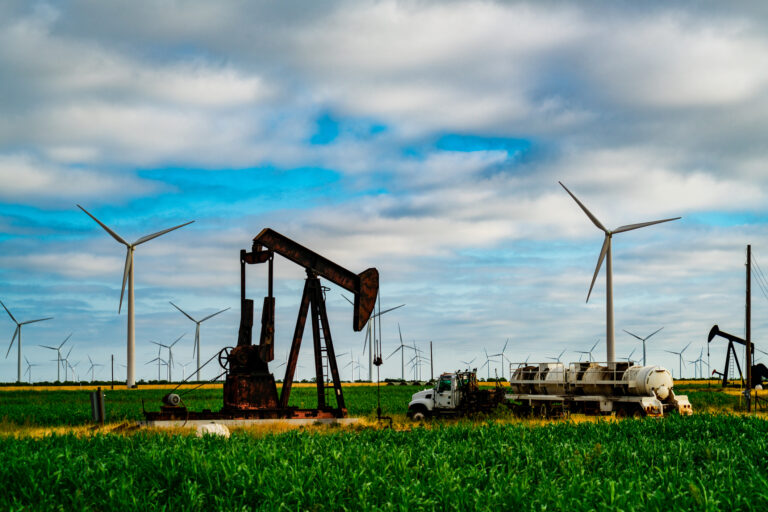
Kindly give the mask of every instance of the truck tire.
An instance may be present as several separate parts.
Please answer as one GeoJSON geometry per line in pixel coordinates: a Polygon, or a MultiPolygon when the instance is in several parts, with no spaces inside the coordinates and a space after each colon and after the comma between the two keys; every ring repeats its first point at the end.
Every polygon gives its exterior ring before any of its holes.
{"type": "Polygon", "coordinates": [[[425,407],[421,406],[417,407],[408,410],[407,416],[412,420],[417,422],[421,422],[427,419],[429,413],[428,412],[425,407]]]}

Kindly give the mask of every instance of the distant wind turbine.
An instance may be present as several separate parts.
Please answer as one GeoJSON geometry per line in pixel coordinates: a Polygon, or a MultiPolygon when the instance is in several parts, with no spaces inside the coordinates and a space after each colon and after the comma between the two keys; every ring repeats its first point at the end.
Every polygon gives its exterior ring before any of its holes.
{"type": "MultiPolygon", "coordinates": [[[[171,369],[173,365],[173,360],[172,349],[174,345],[184,337],[186,333],[184,333],[169,345],[166,345],[155,341],[151,341],[151,343],[155,344],[162,348],[166,348],[168,351],[167,367],[168,377],[168,381],[171,382],[172,380],[171,374],[171,369]]],[[[159,352],[158,355],[159,358],[159,352]]]]}
{"type": "Polygon", "coordinates": [[[200,380],[200,376],[199,373],[201,364],[200,363],[200,324],[205,321],[213,317],[230,309],[229,307],[207,316],[198,321],[191,316],[174,303],[169,301],[170,304],[196,324],[195,336],[193,348],[193,360],[197,356],[197,364],[195,374],[195,380],[200,380]]]}
{"type": "Polygon", "coordinates": [[[566,351],[565,349],[556,357],[548,357],[548,359],[550,359],[559,363],[560,362],[562,357],[566,351]]]}
{"type": "Polygon", "coordinates": [[[30,361],[25,356],[24,358],[27,365],[27,370],[26,368],[25,374],[29,373],[29,383],[32,384],[32,372],[31,370],[33,366],[37,366],[40,364],[34,363],[30,363],[30,361]]]}
{"type": "Polygon", "coordinates": [[[21,326],[50,319],[54,317],[49,317],[22,322],[18,322],[1,300],[0,303],[6,311],[9,316],[16,325],[16,329],[15,330],[6,355],[7,359],[14,342],[18,334],[17,355],[17,382],[22,382],[22,353],[21,326]]]}
{"type": "Polygon", "coordinates": [[[115,232],[78,204],[79,208],[96,222],[110,235],[118,242],[126,246],[127,250],[118,312],[120,313],[125,290],[126,280],[128,281],[128,303],[127,326],[127,375],[126,384],[129,389],[135,387],[135,337],[134,322],[135,318],[134,303],[134,271],[133,256],[135,247],[169,232],[180,228],[195,222],[192,221],[157,232],[140,238],[131,244],[127,242],[115,232]]]}
{"type": "Polygon", "coordinates": [[[401,330],[399,323],[398,324],[398,329],[400,344],[386,359],[388,359],[392,356],[399,351],[401,352],[401,380],[405,381],[404,376],[404,369],[405,365],[404,356],[405,348],[412,348],[404,343],[401,330]]]}
{"type": "MultiPolygon", "coordinates": [[[[57,352],[57,381],[60,381],[60,369],[62,365],[63,358],[61,356],[61,349],[65,343],[69,340],[73,333],[70,333],[59,346],[56,347],[44,345],[39,346],[49,349],[56,350],[57,352]]],[[[66,373],[66,366],[65,371],[66,373]]]]}
{"type": "Polygon", "coordinates": [[[88,356],[88,361],[89,359],[90,366],[88,370],[89,371],[91,372],[91,384],[94,380],[94,373],[95,367],[99,366],[103,366],[103,364],[97,363],[96,363],[92,360],[90,356],[88,356]]]}
{"type": "Polygon", "coordinates": [[[592,355],[592,353],[595,348],[599,342],[599,340],[595,342],[595,344],[587,351],[574,351],[577,353],[584,354],[588,356],[588,361],[592,361],[593,360],[592,355]]]}
{"type": "Polygon", "coordinates": [[[662,327],[647,336],[643,338],[624,329],[624,332],[634,337],[642,342],[643,356],[643,366],[646,366],[646,341],[651,337],[663,329],[665,327],[662,327]]]}
{"type": "Polygon", "coordinates": [[[689,342],[682,350],[678,352],[667,350],[665,350],[666,352],[678,355],[679,359],[679,372],[678,379],[682,379],[682,366],[684,366],[683,358],[682,355],[689,346],[690,346],[691,342],[689,342]]]}
{"type": "Polygon", "coordinates": [[[611,231],[606,228],[579,200],[576,196],[567,189],[563,183],[559,182],[560,184],[579,206],[598,229],[604,232],[605,236],[604,240],[586,300],[588,302],[592,290],[604,258],[607,260],[606,265],[606,334],[607,362],[615,362],[614,345],[613,285],[611,240],[614,234],[616,234],[670,221],[676,220],[682,217],[678,217],[622,226],[611,231]]]}

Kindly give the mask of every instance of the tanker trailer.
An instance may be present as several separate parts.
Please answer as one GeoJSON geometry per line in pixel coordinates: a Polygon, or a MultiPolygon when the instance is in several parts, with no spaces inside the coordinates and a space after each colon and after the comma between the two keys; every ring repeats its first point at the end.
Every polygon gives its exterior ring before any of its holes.
{"type": "Polygon", "coordinates": [[[686,396],[676,395],[673,390],[673,380],[669,371],[659,366],[639,366],[626,362],[603,363],[589,362],[575,362],[566,367],[561,363],[526,363],[510,365],[510,392],[505,398],[520,412],[534,412],[541,415],[548,415],[558,412],[577,412],[597,414],[614,414],[619,417],[630,416],[660,416],[674,411],[684,415],[692,414],[691,406],[686,396]]]}

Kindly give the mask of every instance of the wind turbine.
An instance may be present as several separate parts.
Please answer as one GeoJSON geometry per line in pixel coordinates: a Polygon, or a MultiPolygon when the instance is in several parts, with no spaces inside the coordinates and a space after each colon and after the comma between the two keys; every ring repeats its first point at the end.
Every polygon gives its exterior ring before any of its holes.
{"type": "MultiPolygon", "coordinates": [[[[186,332],[180,336],[173,342],[169,346],[155,341],[149,341],[152,343],[157,345],[162,348],[168,349],[169,355],[167,362],[168,370],[168,381],[171,382],[171,368],[173,364],[172,347],[185,336],[186,332]]],[[[158,352],[158,358],[160,355],[158,352]]],[[[160,352],[160,347],[158,351],[160,352]]]]}
{"type": "Polygon", "coordinates": [[[57,381],[60,381],[60,367],[61,369],[63,359],[61,357],[61,349],[65,343],[69,340],[72,335],[70,332],[70,335],[66,337],[62,343],[57,347],[43,345],[39,345],[39,346],[57,351],[57,381]]]}
{"type": "Polygon", "coordinates": [[[7,359],[14,342],[18,334],[17,355],[17,382],[20,383],[22,379],[22,352],[21,331],[21,327],[24,325],[42,321],[51,319],[54,317],[50,317],[20,322],[17,321],[2,301],[0,303],[6,311],[9,316],[16,325],[16,329],[15,330],[6,355],[7,359]]]}
{"type": "Polygon", "coordinates": [[[169,232],[185,226],[194,222],[192,221],[141,237],[131,244],[127,242],[120,236],[78,204],[79,208],[96,222],[110,235],[118,242],[126,246],[127,250],[118,313],[120,313],[125,290],[126,280],[128,281],[128,302],[127,325],[127,373],[126,384],[129,389],[135,387],[135,338],[134,321],[135,317],[134,304],[134,271],[133,256],[135,247],[169,232]]]}
{"type": "Polygon", "coordinates": [[[65,371],[64,381],[66,382],[68,379],[68,367],[70,367],[69,363],[69,359],[68,359],[71,354],[74,347],[70,347],[69,352],[68,350],[67,355],[62,358],[63,364],[65,371]]]}
{"type": "Polygon", "coordinates": [[[480,369],[487,366],[487,380],[490,380],[490,363],[493,362],[497,362],[490,357],[495,357],[495,355],[491,356],[487,355],[487,351],[484,347],[484,352],[486,359],[485,363],[484,364],[480,366],[480,369]]]}
{"type": "Polygon", "coordinates": [[[405,348],[412,348],[406,345],[405,345],[403,341],[401,329],[398,322],[398,329],[400,344],[397,349],[396,349],[385,359],[389,359],[392,356],[399,351],[401,352],[401,380],[404,381],[404,365],[405,367],[404,356],[405,348]]]}
{"type": "MultiPolygon", "coordinates": [[[[394,310],[399,309],[407,304],[402,304],[397,306],[372,314],[367,324],[366,335],[364,340],[363,353],[366,351],[366,346],[368,347],[369,357],[369,363],[368,367],[369,373],[369,381],[372,381],[373,369],[373,354],[372,345],[374,345],[372,330],[372,323],[374,319],[394,310]]],[[[349,298],[342,294],[342,297],[349,303],[354,306],[354,303],[349,298]]]]}
{"type": "Polygon", "coordinates": [[[103,366],[103,364],[93,362],[89,355],[88,357],[88,361],[89,359],[90,366],[88,370],[89,371],[91,372],[91,384],[94,380],[94,373],[95,367],[99,366],[103,366]]]}
{"type": "Polygon", "coordinates": [[[161,365],[167,365],[167,362],[164,360],[159,356],[149,361],[145,364],[150,364],[156,361],[158,362],[158,383],[161,379],[161,365]]]}
{"type": "Polygon", "coordinates": [[[565,349],[556,357],[548,357],[548,359],[550,359],[559,363],[561,362],[561,358],[566,351],[565,349]]]}
{"type": "Polygon", "coordinates": [[[200,380],[199,372],[200,370],[200,324],[205,321],[217,315],[230,309],[229,307],[207,316],[198,321],[196,320],[172,302],[168,302],[175,307],[179,311],[196,324],[195,337],[193,348],[193,360],[196,353],[197,357],[197,365],[195,375],[196,380],[200,380]]]}
{"type": "Polygon", "coordinates": [[[509,363],[510,362],[508,358],[507,359],[505,353],[509,340],[509,338],[507,338],[501,352],[497,354],[492,354],[491,357],[495,357],[499,356],[501,357],[502,375],[502,379],[504,379],[504,361],[506,358],[509,363]]]}
{"type": "Polygon", "coordinates": [[[33,366],[38,366],[39,364],[34,363],[30,363],[26,356],[24,358],[27,365],[27,369],[25,372],[25,376],[28,372],[29,376],[29,383],[32,384],[32,372],[31,370],[33,366]]]}
{"type": "Polygon", "coordinates": [[[632,356],[634,353],[636,349],[633,349],[627,357],[621,359],[627,360],[626,361],[631,363],[632,361],[632,356]]]}
{"type": "Polygon", "coordinates": [[[73,364],[70,364],[67,360],[66,362],[67,367],[70,369],[73,375],[73,379],[77,382],[79,382],[79,374],[78,376],[75,369],[80,363],[80,361],[77,362],[73,364]]]}
{"type": "Polygon", "coordinates": [[[185,375],[185,370],[187,366],[194,363],[194,361],[190,361],[186,363],[177,363],[177,365],[182,367],[182,382],[186,380],[185,375]]]}
{"type": "Polygon", "coordinates": [[[678,378],[681,379],[682,377],[682,366],[684,366],[683,358],[682,355],[689,346],[690,346],[691,342],[690,342],[679,352],[672,351],[668,350],[665,350],[665,352],[675,354],[679,356],[679,374],[678,378]]]}
{"type": "Polygon", "coordinates": [[[468,371],[470,369],[470,365],[473,363],[476,358],[476,357],[469,361],[465,361],[461,360],[460,362],[461,362],[466,365],[468,371]]]}
{"type": "Polygon", "coordinates": [[[646,340],[647,340],[665,327],[663,327],[650,334],[644,338],[642,338],[624,329],[624,332],[634,337],[642,342],[643,354],[643,366],[646,366],[646,340]]]}
{"type": "Polygon", "coordinates": [[[665,222],[676,220],[682,217],[678,217],[622,226],[611,231],[606,228],[560,181],[559,183],[580,207],[597,228],[604,232],[605,236],[604,240],[586,300],[588,302],[592,290],[604,258],[607,260],[606,265],[606,332],[607,360],[609,363],[615,361],[614,349],[614,331],[612,257],[611,242],[613,235],[665,222]]]}
{"type": "Polygon", "coordinates": [[[574,351],[577,353],[584,354],[588,355],[588,361],[592,362],[592,353],[595,348],[599,342],[599,340],[595,342],[595,344],[587,351],[574,351]]]}

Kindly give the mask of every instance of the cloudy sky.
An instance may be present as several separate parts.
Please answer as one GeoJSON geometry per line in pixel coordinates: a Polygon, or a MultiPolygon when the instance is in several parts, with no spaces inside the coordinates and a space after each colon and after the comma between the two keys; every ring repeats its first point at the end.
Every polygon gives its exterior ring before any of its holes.
{"type": "MultiPolygon", "coordinates": [[[[24,327],[23,349],[36,379],[55,379],[55,353],[37,345],[59,343],[71,332],[72,360],[84,379],[90,362],[125,364],[126,314],[117,315],[125,250],[75,206],[80,204],[129,241],[193,219],[195,223],[135,249],[137,378],[157,378],[152,340],[167,343],[186,333],[173,356],[180,362],[190,361],[195,325],[169,305],[171,300],[197,318],[231,307],[202,326],[203,356],[235,344],[239,319],[238,254],[262,228],[270,226],[355,272],[374,266],[380,271],[382,308],[407,305],[382,317],[384,357],[397,348],[398,322],[405,340],[426,351],[433,340],[435,372],[483,362],[509,339],[506,355],[510,360],[546,360],[565,350],[564,361],[575,361],[597,341],[594,357],[605,360],[605,275],[601,270],[589,303],[584,303],[604,237],[558,184],[564,182],[608,228],[680,215],[681,220],[615,236],[613,254],[617,356],[640,355],[640,344],[622,329],[644,336],[664,326],[649,342],[649,362],[677,369],[677,352],[690,342],[685,359],[696,359],[713,324],[740,336],[744,331],[745,246],[750,243],[768,278],[768,125],[768,9],[765,4],[594,2],[237,2],[71,1],[0,3],[0,297],[19,322],[50,315],[55,319],[24,327]]],[[[277,258],[277,366],[288,351],[303,284],[301,268],[277,258]]],[[[351,330],[352,314],[338,287],[332,285],[327,300],[335,344],[347,379],[361,353],[364,336],[351,330]]],[[[768,282],[753,280],[753,337],[759,344],[768,332],[768,282]]],[[[250,268],[248,294],[259,305],[266,290],[266,269],[250,268]]],[[[16,379],[16,346],[0,361],[0,381],[16,379]]],[[[0,342],[6,352],[16,325],[0,310],[0,342]]],[[[311,344],[304,344],[298,378],[310,378],[311,344]]],[[[400,358],[396,354],[382,366],[382,376],[400,376],[400,358]]],[[[725,348],[712,343],[712,366],[722,367],[725,348]]]]}

